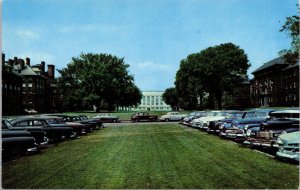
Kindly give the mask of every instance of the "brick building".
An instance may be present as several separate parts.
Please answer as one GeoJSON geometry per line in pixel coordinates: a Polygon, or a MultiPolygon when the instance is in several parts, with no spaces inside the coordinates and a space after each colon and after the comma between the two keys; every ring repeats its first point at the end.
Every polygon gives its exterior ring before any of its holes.
{"type": "Polygon", "coordinates": [[[293,65],[290,65],[285,62],[285,60],[280,57],[267,62],[253,72],[254,78],[250,82],[250,92],[252,104],[256,107],[265,106],[299,106],[299,62],[293,65]]]}
{"type": "Polygon", "coordinates": [[[3,74],[2,80],[8,85],[5,86],[3,82],[2,91],[2,99],[3,115],[10,114],[20,114],[26,109],[33,109],[39,112],[48,112],[51,110],[55,109],[56,96],[56,89],[54,71],[55,68],[54,65],[48,65],[48,70],[49,71],[45,72],[45,62],[42,61],[41,64],[30,66],[30,59],[26,57],[25,61],[14,56],[14,60],[9,59],[6,63],[5,60],[5,56],[6,55],[2,54],[2,65],[4,69],[3,74]],[[13,81],[19,81],[17,86],[21,89],[17,91],[16,95],[9,97],[10,90],[5,89],[10,84],[15,82],[13,81]],[[16,110],[5,111],[8,110],[3,108],[8,108],[13,106],[16,110]]]}

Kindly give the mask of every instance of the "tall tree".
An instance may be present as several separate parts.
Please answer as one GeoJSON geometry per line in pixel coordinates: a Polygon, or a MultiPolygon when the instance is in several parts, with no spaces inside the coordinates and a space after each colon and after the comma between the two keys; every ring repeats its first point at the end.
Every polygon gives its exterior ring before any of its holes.
{"type": "Polygon", "coordinates": [[[135,105],[141,100],[141,94],[138,88],[134,84],[134,77],[128,74],[127,69],[130,65],[125,64],[123,59],[107,54],[94,54],[90,53],[86,54],[82,54],[76,58],[73,57],[71,62],[67,66],[67,68],[60,70],[61,76],[58,81],[59,89],[61,89],[62,96],[66,102],[69,102],[69,108],[73,102],[84,103],[86,104],[95,105],[98,107],[104,107],[107,109],[112,110],[116,105],[124,106],[135,105]]]}
{"type": "Polygon", "coordinates": [[[250,66],[248,62],[247,56],[241,48],[231,43],[226,43],[220,45],[208,48],[198,53],[191,54],[185,59],[181,61],[179,70],[177,71],[175,85],[179,98],[179,102],[182,102],[189,103],[189,107],[192,107],[191,104],[195,104],[198,98],[202,99],[204,91],[209,93],[209,104],[212,109],[214,105],[213,97],[217,99],[219,109],[222,109],[222,99],[225,91],[230,91],[243,81],[247,80],[247,70],[250,66]],[[190,101],[193,96],[194,101],[190,101]]]}
{"type": "Polygon", "coordinates": [[[179,101],[178,98],[176,90],[174,87],[172,87],[167,89],[166,89],[162,96],[163,99],[165,103],[171,105],[171,106],[173,110],[177,110],[179,109],[178,106],[179,101]]]}
{"type": "Polygon", "coordinates": [[[279,54],[284,57],[286,61],[290,64],[293,64],[298,60],[299,56],[300,46],[299,27],[299,17],[297,14],[296,16],[288,17],[287,16],[286,21],[285,23],[280,30],[282,33],[283,31],[285,32],[290,36],[292,40],[290,49],[285,49],[280,51],[279,54]]]}

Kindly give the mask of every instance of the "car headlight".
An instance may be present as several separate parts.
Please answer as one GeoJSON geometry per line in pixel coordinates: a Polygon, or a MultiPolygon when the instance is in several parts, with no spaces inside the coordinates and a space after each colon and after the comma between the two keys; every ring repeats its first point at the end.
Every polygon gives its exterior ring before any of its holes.
{"type": "Polygon", "coordinates": [[[283,145],[284,144],[284,140],[283,139],[279,137],[277,140],[277,144],[279,145],[283,145]]]}
{"type": "Polygon", "coordinates": [[[224,128],[224,124],[220,124],[222,125],[218,128],[220,129],[223,129],[224,128]]]}
{"type": "Polygon", "coordinates": [[[246,136],[250,137],[251,135],[251,130],[249,128],[246,132],[246,136]]]}
{"type": "Polygon", "coordinates": [[[245,130],[247,130],[249,126],[247,125],[245,125],[245,130]]]}

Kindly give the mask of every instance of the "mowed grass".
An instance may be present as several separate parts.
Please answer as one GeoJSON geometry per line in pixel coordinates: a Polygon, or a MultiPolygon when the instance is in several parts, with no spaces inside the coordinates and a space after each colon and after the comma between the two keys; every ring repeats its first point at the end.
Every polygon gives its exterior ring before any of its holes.
{"type": "Polygon", "coordinates": [[[17,160],[2,164],[2,188],[40,189],[44,188],[53,189],[65,189],[89,188],[96,189],[103,188],[107,189],[116,188],[126,189],[143,188],[168,189],[211,188],[215,189],[222,188],[241,189],[245,188],[250,189],[281,189],[298,188],[299,180],[297,166],[277,161],[264,155],[239,146],[233,143],[205,133],[176,124],[146,124],[140,125],[135,124],[131,125],[105,128],[76,140],[65,142],[44,150],[39,154],[24,157],[17,160]]]}

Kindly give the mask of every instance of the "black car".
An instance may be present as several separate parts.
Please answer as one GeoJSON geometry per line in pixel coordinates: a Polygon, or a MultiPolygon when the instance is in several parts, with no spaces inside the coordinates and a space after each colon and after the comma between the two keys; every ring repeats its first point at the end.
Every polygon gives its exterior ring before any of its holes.
{"type": "Polygon", "coordinates": [[[11,123],[7,120],[6,119],[2,119],[2,131],[27,131],[31,133],[31,134],[35,139],[35,143],[38,145],[43,144],[47,144],[48,142],[48,138],[46,136],[46,132],[41,129],[43,128],[39,127],[25,127],[21,128],[13,127],[11,123]]]}
{"type": "Polygon", "coordinates": [[[26,131],[2,130],[2,134],[1,138],[2,144],[2,161],[6,161],[12,158],[13,159],[17,158],[21,156],[26,153],[29,149],[36,149],[37,145],[35,142],[35,138],[32,136],[30,132],[26,131]]]}
{"type": "Polygon", "coordinates": [[[27,116],[23,116],[25,117],[20,117],[12,120],[11,122],[12,126],[13,129],[28,130],[30,130],[30,128],[37,129],[38,126],[42,131],[46,132],[46,137],[50,140],[58,140],[58,141],[62,140],[66,138],[71,138],[74,136],[73,129],[67,125],[59,123],[58,119],[60,118],[56,117],[50,116],[41,117],[27,116]]]}

